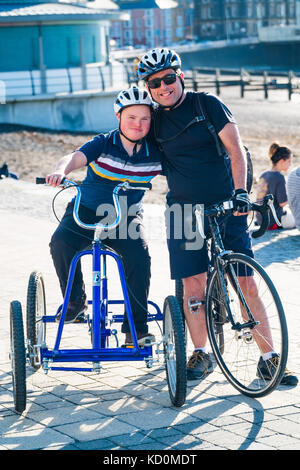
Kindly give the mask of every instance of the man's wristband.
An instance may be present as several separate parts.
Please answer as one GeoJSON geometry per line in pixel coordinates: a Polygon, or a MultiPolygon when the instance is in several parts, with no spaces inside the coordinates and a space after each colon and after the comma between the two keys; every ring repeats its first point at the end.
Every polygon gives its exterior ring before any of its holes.
{"type": "Polygon", "coordinates": [[[242,188],[239,188],[234,190],[234,195],[245,193],[247,193],[247,190],[242,188]]]}

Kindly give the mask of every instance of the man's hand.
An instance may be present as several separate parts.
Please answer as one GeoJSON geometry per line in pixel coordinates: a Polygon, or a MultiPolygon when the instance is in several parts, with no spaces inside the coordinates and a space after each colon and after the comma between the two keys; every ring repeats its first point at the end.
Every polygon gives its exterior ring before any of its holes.
{"type": "Polygon", "coordinates": [[[236,189],[232,198],[233,203],[234,215],[241,215],[248,214],[251,210],[251,204],[250,199],[248,193],[245,189],[236,189]]]}

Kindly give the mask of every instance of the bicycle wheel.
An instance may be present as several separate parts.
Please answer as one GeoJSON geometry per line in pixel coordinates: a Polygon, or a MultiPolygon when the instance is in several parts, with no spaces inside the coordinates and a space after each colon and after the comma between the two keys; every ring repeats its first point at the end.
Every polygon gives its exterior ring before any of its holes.
{"type": "Polygon", "coordinates": [[[19,413],[22,413],[26,407],[26,354],[24,340],[24,334],[21,303],[17,301],[13,301],[10,305],[10,357],[12,369],[12,377],[14,401],[15,410],[19,413]]]}
{"type": "Polygon", "coordinates": [[[206,321],[209,339],[218,364],[221,370],[230,383],[243,394],[252,397],[261,397],[271,392],[280,382],[285,370],[288,350],[288,335],[284,311],[278,294],[271,280],[264,270],[256,261],[245,255],[232,253],[225,257],[221,277],[215,269],[208,283],[206,299],[206,321]],[[268,380],[259,374],[258,364],[262,353],[272,350],[279,354],[279,360],[275,372],[270,373],[268,380]],[[222,353],[217,339],[216,328],[218,320],[214,314],[215,305],[219,303],[225,313],[221,319],[224,338],[224,349],[222,353]],[[251,313],[257,324],[248,326],[245,324],[250,321],[251,313]],[[251,295],[258,293],[258,297],[251,301],[251,295]],[[218,298],[214,293],[219,289],[220,294],[218,298]],[[230,320],[231,313],[234,325],[230,320]],[[252,279],[257,287],[253,287],[252,279]]]}
{"type": "Polygon", "coordinates": [[[181,279],[176,279],[175,282],[175,296],[178,302],[179,308],[180,308],[182,313],[183,313],[183,283],[181,279]]]}
{"type": "Polygon", "coordinates": [[[186,366],[186,357],[185,336],[181,312],[177,300],[174,296],[169,296],[165,299],[163,311],[163,326],[164,348],[166,374],[170,398],[174,406],[179,407],[184,404],[186,396],[187,379],[186,366]]]}
{"type": "Polygon", "coordinates": [[[46,323],[43,322],[43,317],[46,313],[46,308],[45,291],[43,278],[41,273],[35,271],[30,274],[27,293],[26,327],[27,333],[29,356],[30,364],[37,370],[41,366],[40,349],[40,345],[45,342],[46,336],[46,323]]]}
{"type": "Polygon", "coordinates": [[[176,279],[175,282],[175,296],[178,302],[179,307],[182,315],[183,324],[185,335],[185,339],[187,345],[187,325],[185,317],[184,308],[184,294],[183,281],[180,279],[176,279]]]}

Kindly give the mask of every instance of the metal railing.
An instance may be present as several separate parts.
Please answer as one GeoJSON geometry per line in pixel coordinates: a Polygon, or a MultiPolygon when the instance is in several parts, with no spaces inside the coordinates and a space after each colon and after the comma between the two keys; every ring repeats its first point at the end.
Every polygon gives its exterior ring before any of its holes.
{"type": "Polygon", "coordinates": [[[213,88],[216,94],[220,96],[222,88],[227,87],[238,87],[240,90],[240,97],[244,98],[246,92],[255,91],[262,91],[265,99],[268,99],[270,90],[287,90],[289,101],[292,97],[293,93],[300,93],[300,75],[292,71],[285,72],[275,71],[264,71],[239,69],[227,69],[201,68],[197,67],[190,71],[185,71],[185,83],[186,87],[196,91],[200,89],[208,89],[213,88]]]}
{"type": "MultiPolygon", "coordinates": [[[[86,90],[100,91],[113,90],[117,91],[124,87],[139,83],[136,71],[136,65],[131,62],[116,63],[106,64],[89,64],[83,67],[48,70],[31,70],[24,72],[0,73],[0,103],[3,103],[3,96],[7,99],[16,98],[20,96],[36,96],[42,94],[69,93],[86,90]]],[[[192,70],[184,71],[185,83],[186,88],[196,91],[203,89],[213,89],[216,95],[220,95],[223,88],[237,87],[241,98],[252,91],[262,91],[264,98],[268,99],[270,90],[286,90],[290,101],[293,94],[300,93],[300,74],[292,71],[284,72],[237,69],[224,69],[197,67],[192,70]]]]}
{"type": "Polygon", "coordinates": [[[89,64],[83,67],[72,67],[61,69],[29,70],[30,71],[0,73],[0,82],[5,92],[5,96],[6,100],[20,96],[37,96],[42,94],[65,93],[73,93],[77,91],[90,90],[104,91],[114,89],[119,90],[119,88],[128,84],[128,74],[123,64],[118,63],[104,64],[99,63],[97,64],[89,64]]]}

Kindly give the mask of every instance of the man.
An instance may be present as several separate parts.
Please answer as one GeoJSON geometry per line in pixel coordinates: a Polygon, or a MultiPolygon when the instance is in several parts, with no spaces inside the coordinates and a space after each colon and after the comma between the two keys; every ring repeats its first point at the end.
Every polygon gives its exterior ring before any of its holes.
{"type": "MultiPolygon", "coordinates": [[[[87,174],[81,185],[81,199],[78,217],[86,223],[95,224],[109,207],[113,208],[113,191],[116,185],[123,181],[146,183],[161,172],[161,153],[155,144],[147,139],[151,121],[152,100],[146,90],[133,87],[119,93],[113,107],[119,122],[119,128],[105,134],[100,134],[71,154],[63,157],[59,160],[54,170],[46,179],[47,183],[55,187],[59,185],[64,177],[75,170],[88,165],[87,174]]],[[[130,302],[137,334],[138,344],[142,347],[146,341],[155,341],[154,336],[148,333],[147,316],[147,299],[150,282],[150,257],[144,231],[142,216],[142,199],[145,191],[139,190],[120,191],[119,195],[127,200],[128,214],[122,213],[121,224],[127,228],[126,237],[117,227],[117,233],[105,238],[105,244],[119,253],[122,257],[130,302]],[[130,237],[129,228],[139,237],[130,237]]],[[[50,245],[51,253],[63,296],[65,293],[70,265],[74,254],[92,242],[94,233],[78,226],[73,218],[74,200],[68,206],[60,223],[52,237],[50,245]]],[[[80,262],[77,266],[65,319],[66,324],[78,321],[87,308],[86,296],[80,262]]],[[[125,345],[133,345],[127,316],[125,316],[121,331],[125,334],[125,345]]],[[[114,216],[114,210],[110,213],[114,216]]]]}
{"type": "MultiPolygon", "coordinates": [[[[223,240],[226,248],[252,256],[251,242],[247,229],[247,215],[250,203],[246,187],[246,157],[235,120],[227,107],[216,96],[206,94],[206,110],[212,121],[224,149],[223,154],[220,158],[214,139],[205,125],[195,119],[195,93],[185,91],[180,58],[176,52],[165,48],[158,48],[150,51],[141,58],[138,68],[139,79],[143,80],[154,101],[159,104],[154,123],[154,132],[164,154],[164,164],[169,190],[167,197],[167,205],[178,204],[210,204],[232,199],[235,212],[227,224],[223,240]]],[[[186,320],[195,350],[187,365],[187,379],[200,379],[212,371],[212,362],[206,350],[207,336],[203,303],[205,296],[208,263],[206,246],[199,250],[182,250],[182,240],[176,239],[171,222],[168,243],[172,279],[182,279],[184,287],[184,310],[186,320]],[[195,299],[199,306],[199,314],[195,314],[195,308],[189,306],[195,299]]],[[[270,370],[275,368],[277,353],[270,348],[271,342],[264,342],[258,339],[257,343],[262,354],[259,364],[259,373],[266,378],[270,377],[270,370]]],[[[259,313],[262,322],[264,317],[263,306],[258,297],[258,292],[253,278],[238,277],[242,290],[246,282],[248,287],[246,298],[249,305],[259,305],[259,313]]],[[[287,370],[281,383],[296,384],[298,380],[287,370]]]]}

